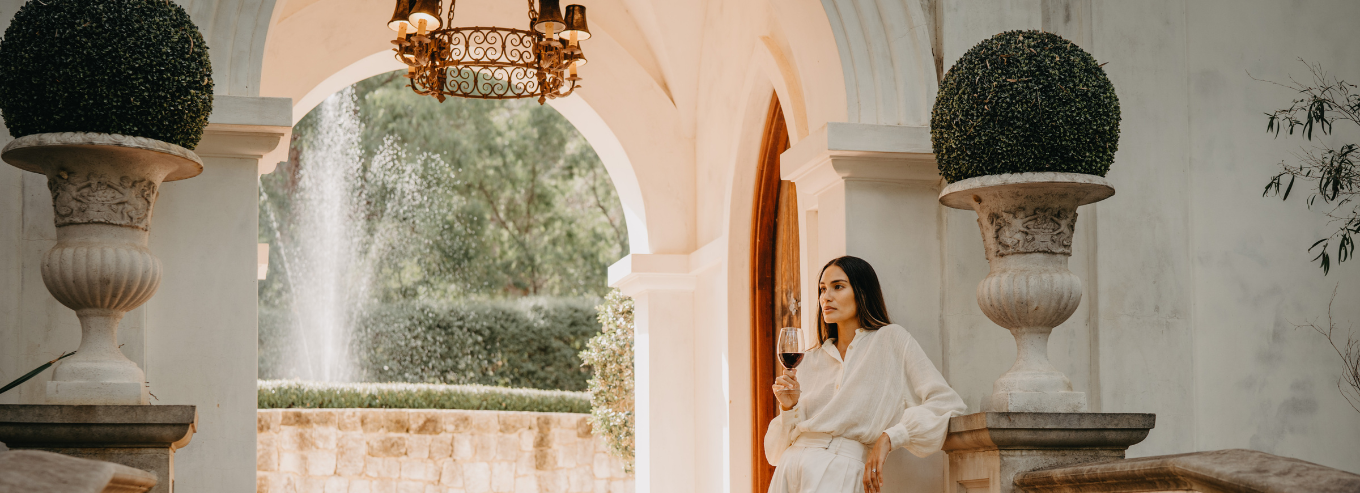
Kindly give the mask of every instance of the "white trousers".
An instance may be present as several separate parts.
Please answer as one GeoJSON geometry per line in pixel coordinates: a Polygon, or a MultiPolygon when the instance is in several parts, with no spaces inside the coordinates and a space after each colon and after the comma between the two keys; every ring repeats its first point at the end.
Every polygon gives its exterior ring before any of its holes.
{"type": "Polygon", "coordinates": [[[768,493],[863,493],[863,473],[867,447],[863,444],[852,440],[821,433],[803,433],[783,454],[775,469],[768,493]]]}

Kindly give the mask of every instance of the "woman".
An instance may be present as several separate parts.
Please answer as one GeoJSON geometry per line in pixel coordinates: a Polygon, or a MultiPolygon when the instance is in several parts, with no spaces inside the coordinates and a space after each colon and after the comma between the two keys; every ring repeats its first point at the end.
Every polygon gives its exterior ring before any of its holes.
{"type": "Polygon", "coordinates": [[[798,371],[786,370],[772,387],[783,411],[771,421],[764,442],[768,461],[776,466],[769,493],[878,493],[883,481],[882,466],[889,451],[903,447],[922,458],[939,450],[946,434],[949,418],[966,410],[961,397],[951,389],[914,339],[902,326],[890,324],[878,278],[869,263],[850,255],[832,260],[823,267],[818,287],[821,312],[818,346],[808,350],[798,371]]]}

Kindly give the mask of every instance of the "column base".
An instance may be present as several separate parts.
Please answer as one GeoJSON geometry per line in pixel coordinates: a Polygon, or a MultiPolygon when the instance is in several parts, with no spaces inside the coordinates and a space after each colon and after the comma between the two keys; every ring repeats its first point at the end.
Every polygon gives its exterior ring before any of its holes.
{"type": "Polygon", "coordinates": [[[12,449],[28,449],[49,451],[76,457],[106,461],[150,472],[156,476],[157,482],[150,493],[173,493],[173,459],[175,450],[187,445],[196,429],[197,416],[195,405],[152,406],[138,405],[0,405],[0,441],[12,449]]]}
{"type": "Polygon", "coordinates": [[[983,407],[984,412],[1039,413],[1084,413],[1087,408],[1087,401],[1084,392],[1013,392],[998,392],[991,395],[983,407]]]}
{"type": "Polygon", "coordinates": [[[64,405],[149,405],[149,394],[144,384],[137,382],[97,382],[75,381],[48,381],[47,385],[46,400],[47,404],[64,405]]]}
{"type": "Polygon", "coordinates": [[[1138,413],[1050,413],[985,412],[952,418],[943,448],[949,455],[949,486],[945,490],[972,493],[1009,493],[1020,490],[1013,483],[1017,474],[1039,469],[1085,463],[1123,459],[1128,447],[1144,440],[1155,424],[1155,415],[1138,413]]]}

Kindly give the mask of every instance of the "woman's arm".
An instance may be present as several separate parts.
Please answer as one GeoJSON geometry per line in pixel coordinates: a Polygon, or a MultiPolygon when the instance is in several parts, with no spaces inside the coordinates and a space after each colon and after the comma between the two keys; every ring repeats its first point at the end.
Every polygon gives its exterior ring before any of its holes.
{"type": "Polygon", "coordinates": [[[891,441],[891,448],[906,448],[918,457],[925,457],[940,450],[948,430],[949,418],[963,413],[967,409],[960,396],[946,382],[914,338],[909,337],[903,354],[907,378],[920,404],[905,409],[899,422],[885,431],[891,441]]]}
{"type": "Polygon", "coordinates": [[[772,420],[768,427],[764,442],[767,461],[772,465],[776,465],[785,450],[791,445],[793,429],[805,419],[803,408],[798,405],[801,389],[794,370],[786,370],[784,374],[778,377],[772,388],[780,404],[781,413],[772,420]]]}

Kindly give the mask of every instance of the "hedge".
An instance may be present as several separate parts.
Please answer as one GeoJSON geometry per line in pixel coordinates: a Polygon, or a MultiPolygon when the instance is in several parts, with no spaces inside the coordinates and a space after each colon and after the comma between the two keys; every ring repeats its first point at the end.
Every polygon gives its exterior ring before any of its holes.
{"type": "MultiPolygon", "coordinates": [[[[369,306],[358,319],[350,336],[357,381],[488,385],[506,387],[585,391],[591,368],[583,367],[579,354],[590,338],[601,331],[595,308],[598,298],[539,298],[516,301],[492,301],[453,303],[400,303],[369,306]]],[[[259,372],[263,379],[300,378],[307,374],[301,370],[303,349],[291,333],[291,318],[286,310],[261,306],[259,320],[259,372]]]]}
{"type": "Polygon", "coordinates": [[[507,388],[473,385],[452,385],[397,383],[328,383],[295,381],[261,380],[258,384],[258,408],[380,408],[403,409],[446,409],[586,413],[591,411],[589,394],[578,392],[507,388]]]}
{"type": "Polygon", "coordinates": [[[18,9],[0,41],[0,107],[7,129],[15,138],[33,134],[60,132],[98,132],[150,138],[193,149],[200,140],[212,109],[214,88],[208,46],[185,10],[175,2],[160,0],[32,0],[18,9]]]}
{"type": "Polygon", "coordinates": [[[1118,149],[1120,106],[1113,87],[1100,64],[1086,51],[1055,34],[1036,31],[1007,31],[985,40],[964,53],[945,75],[941,83],[931,117],[932,143],[941,176],[949,182],[985,175],[1028,172],[1070,172],[1105,176],[1118,149]]]}

